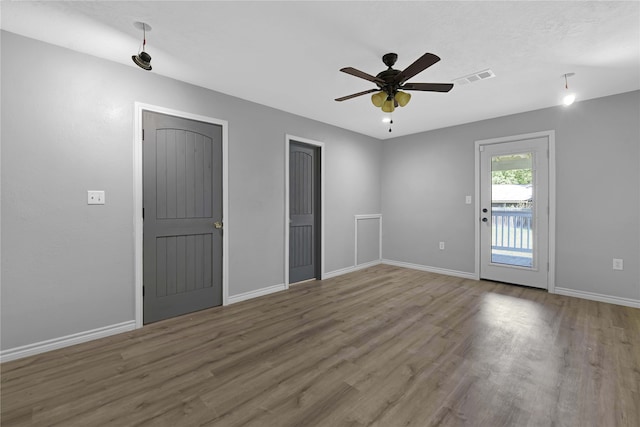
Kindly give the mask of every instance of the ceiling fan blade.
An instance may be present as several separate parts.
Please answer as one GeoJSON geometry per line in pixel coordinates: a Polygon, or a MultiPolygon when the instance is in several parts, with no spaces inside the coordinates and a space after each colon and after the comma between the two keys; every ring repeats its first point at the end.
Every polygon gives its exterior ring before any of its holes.
{"type": "Polygon", "coordinates": [[[400,89],[407,90],[427,91],[440,92],[449,92],[453,88],[454,84],[448,83],[405,83],[400,89]]]}
{"type": "Polygon", "coordinates": [[[360,78],[373,82],[384,84],[384,80],[366,73],[362,71],[356,69],[352,67],[346,67],[341,69],[340,70],[340,71],[360,78]]]}
{"type": "Polygon", "coordinates": [[[427,68],[440,61],[440,57],[436,55],[430,53],[426,53],[398,74],[395,78],[394,82],[400,84],[404,82],[427,68]]]}
{"type": "Polygon", "coordinates": [[[365,91],[349,95],[340,98],[336,98],[335,101],[342,101],[346,100],[363,95],[370,93],[379,91],[381,89],[372,89],[365,91]]]}

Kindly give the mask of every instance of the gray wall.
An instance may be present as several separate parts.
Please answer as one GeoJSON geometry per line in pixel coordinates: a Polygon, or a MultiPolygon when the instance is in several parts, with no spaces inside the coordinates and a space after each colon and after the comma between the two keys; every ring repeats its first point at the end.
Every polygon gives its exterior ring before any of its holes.
{"type": "Polygon", "coordinates": [[[135,68],[117,64],[2,31],[2,84],[1,177],[2,186],[1,235],[1,346],[3,350],[107,326],[134,319],[133,154],[134,105],[136,101],[225,120],[229,123],[230,296],[284,283],[284,218],[285,134],[289,134],[326,143],[326,273],[352,266],[354,249],[354,214],[380,212],[380,167],[381,143],[371,138],[167,78],[135,68]],[[87,206],[86,190],[106,190],[105,206],[87,206]]]}
{"type": "MultiPolygon", "coordinates": [[[[137,101],[229,121],[230,296],[284,283],[284,153],[286,133],[326,143],[325,272],[340,270],[354,265],[354,214],[383,213],[383,258],[468,273],[474,272],[474,205],[464,205],[464,195],[474,195],[474,140],[555,129],[557,150],[557,287],[640,300],[640,208],[639,91],[575,104],[570,109],[552,108],[464,125],[381,142],[368,137],[201,88],[8,33],[2,31],[1,106],[1,335],[0,348],[4,350],[134,320],[133,212],[133,103],[137,101]],[[106,206],[87,206],[86,190],[106,190],[106,206]],[[625,271],[611,271],[612,257],[625,259],[625,271]],[[438,241],[446,241],[447,250],[438,251],[438,241]]],[[[377,228],[362,223],[370,235],[362,235],[361,262],[376,258],[370,243],[376,241],[377,228]]]]}
{"type": "Polygon", "coordinates": [[[380,228],[381,218],[362,218],[357,221],[357,257],[356,264],[359,265],[374,262],[380,260],[380,228]]]}
{"type": "Polygon", "coordinates": [[[464,195],[474,195],[474,141],[479,140],[555,129],[557,166],[556,267],[556,287],[629,299],[640,300],[640,276],[638,268],[640,257],[640,91],[626,93],[577,103],[568,108],[556,107],[503,117],[387,140],[383,144],[382,173],[382,212],[384,217],[383,258],[398,261],[468,273],[475,272],[474,241],[475,207],[464,203],[464,195]],[[612,258],[624,258],[624,271],[612,271],[612,258]],[[446,251],[438,250],[438,241],[446,241],[446,251]]]}

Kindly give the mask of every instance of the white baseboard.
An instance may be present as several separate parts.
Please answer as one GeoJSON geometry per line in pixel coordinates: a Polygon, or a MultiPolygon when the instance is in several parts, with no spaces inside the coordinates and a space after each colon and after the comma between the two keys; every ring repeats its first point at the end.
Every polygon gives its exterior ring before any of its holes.
{"type": "Polygon", "coordinates": [[[636,299],[618,297],[595,293],[564,288],[556,286],[553,293],[568,296],[586,299],[596,301],[614,304],[636,308],[640,308],[640,300],[634,300],[636,299]]]}
{"type": "Polygon", "coordinates": [[[383,262],[380,260],[375,260],[373,261],[356,265],[337,270],[330,272],[324,274],[322,278],[324,279],[328,279],[346,274],[357,271],[377,265],[381,264],[383,262]]]}
{"type": "Polygon", "coordinates": [[[400,267],[435,273],[445,275],[458,277],[467,279],[478,280],[478,278],[475,273],[471,273],[428,266],[404,262],[385,259],[383,259],[381,263],[385,264],[400,267]]]}
{"type": "MultiPolygon", "coordinates": [[[[231,296],[229,296],[228,304],[231,304],[266,295],[289,289],[283,284],[279,284],[257,290],[231,296]]],[[[333,271],[322,275],[322,280],[323,280],[360,270],[377,265],[381,264],[381,260],[377,260],[370,262],[333,271]]]]}
{"type": "Polygon", "coordinates": [[[255,298],[277,292],[282,291],[288,288],[283,284],[279,284],[239,294],[228,297],[228,305],[235,303],[255,298]]]}
{"type": "Polygon", "coordinates": [[[6,362],[62,348],[125,332],[131,331],[137,328],[134,320],[124,322],[74,334],[9,349],[0,351],[0,362],[6,362]]]}

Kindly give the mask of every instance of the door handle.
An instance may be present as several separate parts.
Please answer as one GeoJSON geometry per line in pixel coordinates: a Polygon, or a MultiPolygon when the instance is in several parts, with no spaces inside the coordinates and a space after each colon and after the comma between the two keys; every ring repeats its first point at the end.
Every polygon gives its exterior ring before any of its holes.
{"type": "Polygon", "coordinates": [[[222,229],[223,227],[223,223],[219,221],[215,221],[217,222],[214,222],[214,228],[217,229],[222,229]]]}
{"type": "Polygon", "coordinates": [[[483,222],[487,222],[489,220],[485,217],[483,218],[482,219],[483,222]]]}
{"type": "Polygon", "coordinates": [[[488,212],[487,208],[483,208],[482,211],[484,213],[488,212]]]}

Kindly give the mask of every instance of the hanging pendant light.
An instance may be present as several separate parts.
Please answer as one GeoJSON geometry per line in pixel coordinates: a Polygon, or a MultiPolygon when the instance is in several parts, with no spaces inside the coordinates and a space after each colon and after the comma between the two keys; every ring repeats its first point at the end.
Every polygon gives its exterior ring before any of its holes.
{"type": "Polygon", "coordinates": [[[142,22],[135,22],[134,25],[137,28],[143,30],[143,40],[142,47],[138,54],[132,56],[133,62],[141,68],[148,71],[153,69],[150,63],[152,57],[144,50],[146,45],[146,32],[151,31],[151,27],[147,24],[142,22]]]}
{"type": "Polygon", "coordinates": [[[563,75],[563,76],[565,80],[565,90],[567,91],[564,97],[563,98],[563,103],[566,107],[574,103],[576,97],[575,93],[569,92],[568,85],[568,77],[571,77],[575,75],[575,73],[567,73],[563,75]]]}

